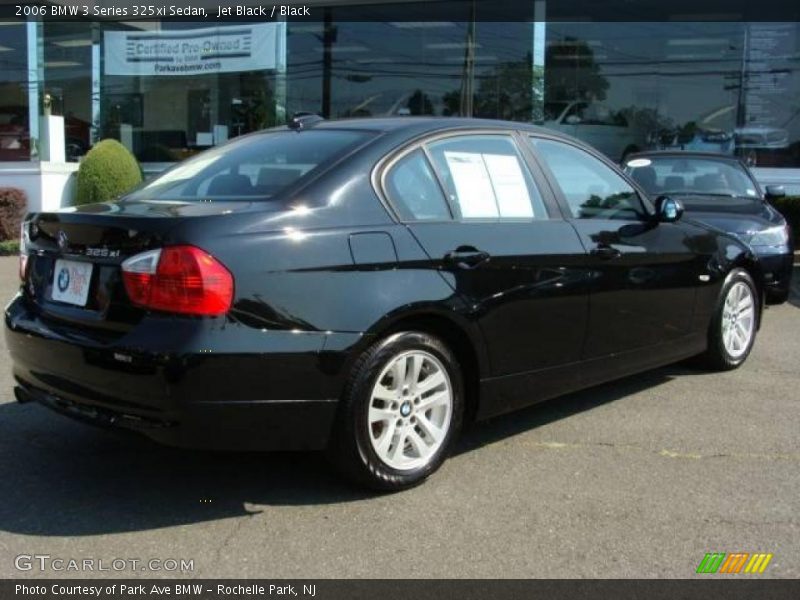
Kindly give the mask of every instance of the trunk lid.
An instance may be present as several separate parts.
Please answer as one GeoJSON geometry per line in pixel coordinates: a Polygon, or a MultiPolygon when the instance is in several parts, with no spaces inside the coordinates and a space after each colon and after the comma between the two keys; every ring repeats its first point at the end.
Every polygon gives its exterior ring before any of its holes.
{"type": "Polygon", "coordinates": [[[88,205],[63,211],[31,214],[26,221],[26,250],[28,257],[23,293],[41,317],[60,321],[64,324],[90,328],[114,338],[129,330],[141,319],[145,311],[131,304],[122,282],[121,263],[128,258],[145,251],[162,247],[170,242],[170,232],[188,219],[252,210],[252,203],[244,202],[191,203],[177,202],[148,202],[140,201],[88,205]]]}

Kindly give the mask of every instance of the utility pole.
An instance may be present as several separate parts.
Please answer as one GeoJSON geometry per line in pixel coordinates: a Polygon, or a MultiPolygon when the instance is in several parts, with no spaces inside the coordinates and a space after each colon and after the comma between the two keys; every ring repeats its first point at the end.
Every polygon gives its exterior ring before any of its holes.
{"type": "Polygon", "coordinates": [[[324,18],[323,23],[323,34],[322,38],[323,48],[322,92],[322,104],[321,108],[322,116],[328,120],[331,116],[331,101],[332,63],[333,45],[336,40],[336,30],[333,24],[332,8],[326,7],[323,11],[324,18]]]}
{"type": "Polygon", "coordinates": [[[460,106],[460,112],[461,116],[472,117],[474,110],[474,67],[475,59],[475,21],[476,17],[475,0],[471,1],[470,18],[468,25],[466,39],[466,43],[462,75],[460,106]]]}

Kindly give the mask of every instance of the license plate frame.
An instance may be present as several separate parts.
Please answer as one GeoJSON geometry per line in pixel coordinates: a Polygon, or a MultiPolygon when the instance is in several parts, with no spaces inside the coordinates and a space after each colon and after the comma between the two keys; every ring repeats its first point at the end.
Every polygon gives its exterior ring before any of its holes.
{"type": "Polygon", "coordinates": [[[63,259],[57,259],[54,266],[51,293],[51,300],[75,306],[83,307],[87,304],[94,264],[85,262],[63,259]]]}

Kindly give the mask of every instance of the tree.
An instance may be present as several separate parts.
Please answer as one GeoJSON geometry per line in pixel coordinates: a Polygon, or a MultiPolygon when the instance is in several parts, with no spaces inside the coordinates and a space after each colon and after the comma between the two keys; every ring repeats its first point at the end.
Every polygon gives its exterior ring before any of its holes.
{"type": "Polygon", "coordinates": [[[530,121],[532,112],[532,57],[529,52],[524,59],[517,61],[510,61],[499,64],[490,75],[481,78],[475,101],[475,116],[487,118],[494,118],[517,121],[530,121]]]}
{"type": "Polygon", "coordinates": [[[545,60],[547,67],[547,75],[545,79],[545,97],[547,101],[573,101],[577,100],[596,101],[601,101],[605,99],[609,84],[608,80],[601,74],[601,68],[595,61],[594,52],[586,42],[575,38],[567,37],[561,41],[549,46],[546,51],[545,60]]]}
{"type": "Polygon", "coordinates": [[[410,115],[434,115],[434,110],[433,105],[429,97],[422,90],[418,89],[413,92],[406,104],[410,115]]]}

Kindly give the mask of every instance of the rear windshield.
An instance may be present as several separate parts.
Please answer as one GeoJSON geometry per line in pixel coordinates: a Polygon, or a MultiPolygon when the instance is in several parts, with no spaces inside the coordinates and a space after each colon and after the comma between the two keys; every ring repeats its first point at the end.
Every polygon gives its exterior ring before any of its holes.
{"type": "Polygon", "coordinates": [[[302,132],[284,131],[247,136],[198,154],[167,171],[125,197],[126,200],[250,200],[269,199],[300,179],[363,142],[373,134],[369,132],[342,130],[311,130],[302,132]]]}

